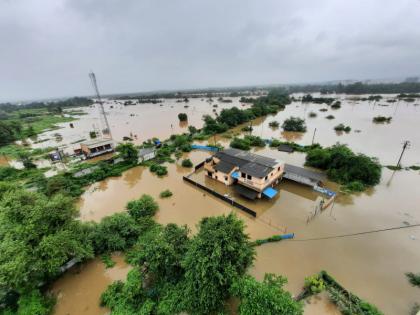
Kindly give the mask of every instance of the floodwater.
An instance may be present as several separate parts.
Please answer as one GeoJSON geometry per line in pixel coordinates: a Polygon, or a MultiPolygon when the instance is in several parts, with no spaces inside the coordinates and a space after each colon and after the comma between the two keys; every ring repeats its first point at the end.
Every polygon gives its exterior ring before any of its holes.
{"type": "MultiPolygon", "coordinates": [[[[198,180],[215,189],[223,191],[258,212],[257,218],[251,217],[182,180],[182,176],[191,172],[177,164],[168,164],[168,175],[160,178],[150,173],[148,169],[137,167],[127,171],[120,177],[107,179],[88,187],[78,202],[81,219],[98,221],[105,216],[123,210],[128,201],[145,193],[152,195],[159,201],[160,209],[156,217],[160,223],[187,224],[194,234],[200,218],[234,212],[244,220],[252,240],[286,232],[295,234],[295,240],[268,244],[258,247],[255,263],[249,272],[261,280],[265,273],[276,273],[286,276],[289,281],[285,288],[298,295],[302,287],[304,278],[321,270],[326,270],[349,290],[377,306],[386,314],[407,314],[412,304],[419,301],[418,290],[410,286],[404,275],[408,271],[419,272],[420,250],[420,229],[413,228],[349,237],[319,240],[310,239],[420,223],[420,211],[418,189],[420,182],[420,171],[409,170],[394,172],[384,168],[380,184],[365,192],[349,195],[339,194],[334,204],[309,221],[317,195],[310,188],[285,181],[281,182],[279,195],[273,200],[246,201],[237,196],[228,188],[198,174],[192,175],[198,180]],[[166,199],[159,199],[159,192],[169,188],[175,195],[166,199]]],[[[277,115],[253,122],[253,134],[260,135],[264,138],[294,136],[300,144],[310,144],[316,127],[315,140],[323,145],[331,145],[338,141],[348,144],[355,151],[378,157],[382,164],[395,164],[400,154],[403,140],[411,140],[411,146],[402,159],[403,165],[420,165],[420,133],[415,132],[420,118],[420,108],[411,103],[357,102],[342,100],[342,109],[319,112],[325,105],[293,103],[277,115]],[[274,130],[267,125],[272,120],[282,121],[290,116],[306,117],[311,110],[318,113],[317,118],[307,118],[308,132],[298,137],[293,134],[283,135],[280,129],[274,130]],[[348,134],[337,134],[332,128],[339,123],[350,125],[353,130],[348,134]],[[372,118],[378,115],[394,117],[390,124],[372,124],[372,118]],[[332,113],[336,118],[331,121],[323,117],[332,113]]],[[[77,282],[70,274],[59,280],[62,290],[68,293],[59,300],[57,307],[63,309],[64,302],[67,313],[56,314],[82,314],[97,315],[102,314],[94,302],[77,295],[75,288],[85,277],[82,269],[77,282]],[[87,309],[84,313],[80,313],[74,304],[87,309]]],[[[283,153],[267,147],[256,152],[282,159],[289,164],[304,165],[305,154],[298,153],[283,153]]],[[[338,314],[325,298],[305,306],[305,314],[338,314]]],[[[86,273],[88,281],[82,291],[89,295],[90,290],[97,290],[95,283],[103,278],[103,273],[97,271],[96,278],[90,273],[86,273]]],[[[207,152],[194,151],[187,154],[195,164],[210,156],[207,152]]],[[[160,125],[154,124],[155,134],[164,134],[160,125]]],[[[218,136],[217,141],[227,146],[229,140],[218,136]]],[[[335,183],[326,183],[329,188],[337,190],[335,183]]],[[[160,105],[154,105],[157,112],[161,110],[160,105]]],[[[189,106],[197,100],[191,100],[189,106]]]]}
{"type": "MultiPolygon", "coordinates": [[[[216,98],[211,102],[206,99],[195,98],[191,98],[188,103],[182,102],[178,102],[174,99],[164,99],[162,103],[158,104],[142,104],[126,106],[122,104],[125,101],[104,100],[104,107],[114,141],[122,141],[125,136],[132,138],[134,143],[140,144],[144,141],[156,137],[162,139],[166,139],[172,134],[179,134],[188,131],[189,124],[200,129],[203,125],[202,116],[206,114],[214,114],[214,109],[218,112],[222,109],[234,106],[245,108],[250,105],[240,103],[238,98],[225,97],[224,100],[232,100],[232,103],[220,102],[216,98]],[[178,113],[186,113],[188,117],[188,122],[180,122],[178,118],[178,113]]],[[[34,148],[57,147],[63,148],[65,152],[72,153],[74,149],[80,149],[80,142],[90,139],[89,132],[102,130],[98,107],[96,106],[78,108],[76,109],[86,113],[86,115],[75,117],[81,119],[71,122],[74,128],[71,128],[69,122],[57,124],[60,129],[49,131],[44,133],[37,138],[37,143],[31,143],[34,148]],[[55,137],[59,133],[62,137],[55,137]]]]}
{"type": "Polygon", "coordinates": [[[54,310],[54,314],[59,315],[96,314],[101,315],[105,315],[109,314],[109,309],[99,306],[100,296],[105,289],[113,282],[119,280],[125,280],[127,274],[131,267],[125,263],[123,256],[114,254],[111,259],[117,264],[112,268],[106,269],[104,265],[98,257],[80,266],[73,267],[65,275],[55,282],[51,292],[57,296],[57,302],[54,310]]]}

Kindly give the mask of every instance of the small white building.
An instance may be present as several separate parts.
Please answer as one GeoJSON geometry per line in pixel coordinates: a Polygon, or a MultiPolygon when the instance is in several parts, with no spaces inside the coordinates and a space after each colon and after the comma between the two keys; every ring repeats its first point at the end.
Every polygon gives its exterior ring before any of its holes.
{"type": "Polygon", "coordinates": [[[82,153],[87,157],[85,158],[91,158],[104,154],[109,153],[114,151],[115,144],[113,140],[109,139],[92,139],[94,140],[87,141],[80,144],[82,153]]]}
{"type": "Polygon", "coordinates": [[[143,148],[139,149],[138,154],[138,162],[141,163],[152,159],[156,156],[156,152],[155,148],[151,147],[153,148],[143,148]]]}

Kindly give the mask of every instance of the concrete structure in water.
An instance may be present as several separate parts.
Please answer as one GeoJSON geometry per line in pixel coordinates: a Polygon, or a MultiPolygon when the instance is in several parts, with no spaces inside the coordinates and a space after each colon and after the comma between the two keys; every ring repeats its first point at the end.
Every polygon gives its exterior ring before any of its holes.
{"type": "Polygon", "coordinates": [[[143,148],[139,149],[138,154],[138,162],[141,163],[145,161],[153,159],[156,155],[156,149],[152,147],[153,148],[143,148]]]}
{"type": "Polygon", "coordinates": [[[259,155],[236,149],[229,148],[218,152],[206,161],[204,165],[206,175],[227,185],[234,185],[235,190],[242,195],[250,199],[260,198],[264,195],[270,198],[274,197],[277,192],[272,187],[277,184],[282,177],[285,165],[283,161],[259,155]]]}
{"type": "Polygon", "coordinates": [[[115,148],[115,144],[113,140],[109,139],[95,139],[93,140],[92,140],[81,143],[81,150],[83,154],[84,154],[86,158],[91,158],[104,154],[108,153],[113,152],[115,148]]]}

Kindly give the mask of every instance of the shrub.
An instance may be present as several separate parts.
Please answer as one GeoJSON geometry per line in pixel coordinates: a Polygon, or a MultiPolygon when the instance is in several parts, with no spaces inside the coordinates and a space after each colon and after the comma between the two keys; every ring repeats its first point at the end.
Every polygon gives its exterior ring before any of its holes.
{"type": "Polygon", "coordinates": [[[313,118],[317,117],[317,114],[316,113],[311,111],[308,116],[311,118],[313,118]]]}
{"type": "Polygon", "coordinates": [[[154,216],[159,207],[155,200],[149,195],[144,194],[139,199],[131,201],[127,203],[126,208],[131,216],[137,220],[138,219],[142,217],[149,217],[154,216]]]}
{"type": "Polygon", "coordinates": [[[188,120],[188,117],[186,113],[179,113],[178,115],[179,121],[183,122],[188,120]]]}
{"type": "Polygon", "coordinates": [[[329,110],[326,108],[322,108],[318,111],[325,112],[329,110]]]}
{"type": "Polygon", "coordinates": [[[252,126],[246,126],[240,129],[245,132],[249,132],[253,130],[252,126]]]}
{"type": "Polygon", "coordinates": [[[329,115],[324,118],[331,120],[335,118],[335,116],[331,115],[329,115]]]}
{"type": "Polygon", "coordinates": [[[317,274],[314,275],[306,278],[305,277],[304,287],[308,290],[313,294],[316,294],[321,292],[325,290],[326,287],[324,282],[322,278],[317,274]]]}
{"type": "Polygon", "coordinates": [[[412,273],[413,272],[408,272],[407,274],[406,272],[406,277],[407,277],[411,285],[416,286],[420,288],[420,273],[416,274],[412,273]]]}
{"type": "Polygon", "coordinates": [[[184,159],[181,164],[182,164],[182,166],[186,168],[190,168],[193,167],[193,164],[190,159],[184,159]]]}
{"type": "Polygon", "coordinates": [[[272,121],[269,123],[269,127],[274,128],[278,128],[279,127],[279,123],[276,121],[272,121]]]}
{"type": "Polygon", "coordinates": [[[380,180],[382,168],[377,159],[361,154],[356,154],[349,149],[346,145],[337,144],[333,146],[325,149],[319,148],[312,149],[307,153],[306,160],[306,165],[326,170],[329,178],[342,184],[349,184],[354,188],[360,185],[352,182],[358,181],[366,186],[372,186],[378,184],[380,180]]]}
{"type": "Polygon", "coordinates": [[[251,147],[249,142],[244,139],[239,138],[235,137],[234,137],[232,141],[230,143],[230,147],[235,148],[242,150],[246,150],[246,151],[250,150],[251,147]]]}
{"type": "Polygon", "coordinates": [[[373,122],[376,123],[390,123],[392,119],[392,117],[378,116],[377,116],[373,118],[373,122]]]}
{"type": "Polygon", "coordinates": [[[172,196],[174,194],[168,189],[165,190],[160,193],[160,198],[167,198],[172,196]]]}
{"type": "Polygon", "coordinates": [[[341,108],[341,102],[339,101],[337,101],[335,102],[331,105],[332,110],[333,109],[337,109],[341,108]]]}
{"type": "Polygon", "coordinates": [[[110,268],[114,267],[116,263],[113,261],[109,253],[105,253],[107,254],[102,254],[100,258],[101,258],[101,260],[104,264],[107,269],[110,268]]]}
{"type": "Polygon", "coordinates": [[[303,119],[296,117],[290,117],[283,122],[282,127],[285,131],[305,132],[306,132],[306,127],[305,122],[303,119]]]}
{"type": "Polygon", "coordinates": [[[157,164],[152,164],[149,168],[152,173],[156,173],[159,176],[163,176],[167,174],[167,168],[165,166],[157,164]]]}
{"type": "Polygon", "coordinates": [[[333,130],[340,132],[345,131],[343,132],[349,133],[351,131],[351,127],[349,126],[345,126],[345,125],[341,123],[333,128],[335,129],[333,130]]]}

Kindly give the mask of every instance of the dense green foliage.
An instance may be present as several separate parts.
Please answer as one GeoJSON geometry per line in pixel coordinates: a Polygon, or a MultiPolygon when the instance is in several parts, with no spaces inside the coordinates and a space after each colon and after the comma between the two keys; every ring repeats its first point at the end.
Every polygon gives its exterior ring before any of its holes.
{"type": "Polygon", "coordinates": [[[135,268],[128,274],[126,282],[116,281],[101,296],[102,304],[111,308],[113,314],[176,314],[184,312],[192,315],[219,314],[224,312],[226,301],[233,296],[239,299],[238,313],[246,315],[261,314],[302,314],[302,305],[294,301],[289,293],[281,288],[287,281],[283,278],[268,274],[262,283],[258,282],[250,276],[245,275],[246,270],[252,263],[255,252],[244,231],[243,222],[237,219],[235,215],[231,215],[201,219],[198,228],[198,233],[190,239],[188,228],[170,224],[166,226],[154,225],[143,234],[127,255],[127,259],[135,268]]]}
{"type": "Polygon", "coordinates": [[[331,106],[332,109],[337,109],[341,108],[341,102],[339,101],[335,101],[331,106]]]}
{"type": "Polygon", "coordinates": [[[153,163],[153,164],[150,165],[150,168],[149,168],[152,173],[156,173],[159,176],[163,176],[167,174],[168,173],[167,170],[166,166],[161,165],[153,163]]]}
{"type": "Polygon", "coordinates": [[[182,161],[181,165],[186,168],[190,168],[193,167],[193,164],[190,159],[186,159],[182,160],[182,161]]]}
{"type": "Polygon", "coordinates": [[[256,99],[252,99],[252,107],[243,110],[236,107],[222,110],[216,119],[215,119],[208,115],[203,116],[204,123],[203,132],[209,134],[221,133],[227,131],[228,129],[249,121],[258,117],[264,116],[268,114],[275,114],[280,110],[284,109],[286,105],[290,103],[290,100],[287,94],[281,90],[271,90],[267,96],[263,96],[256,99]]]}
{"type": "Polygon", "coordinates": [[[328,148],[318,148],[308,151],[306,158],[306,165],[326,170],[329,178],[334,181],[346,185],[351,188],[373,186],[379,183],[381,175],[381,166],[375,158],[372,158],[362,154],[355,154],[345,145],[337,144],[328,148]]]}
{"type": "Polygon", "coordinates": [[[357,94],[385,94],[408,93],[420,93],[420,82],[387,83],[369,84],[364,83],[360,82],[350,84],[331,84],[325,85],[321,84],[307,85],[298,85],[290,86],[286,89],[291,93],[301,92],[308,93],[314,92],[329,93],[357,94]]]}
{"type": "Polygon", "coordinates": [[[178,116],[179,121],[183,122],[188,120],[188,117],[186,113],[179,113],[178,116]]]}
{"type": "Polygon", "coordinates": [[[318,104],[322,104],[324,103],[330,105],[334,100],[334,98],[322,97],[318,97],[318,98],[311,96],[313,95],[308,94],[302,97],[302,102],[310,102],[318,104]]]}
{"type": "Polygon", "coordinates": [[[263,139],[257,136],[247,135],[246,135],[242,138],[234,137],[232,141],[230,143],[230,147],[239,149],[244,150],[250,150],[251,147],[264,147],[265,143],[263,139]]]}
{"type": "Polygon", "coordinates": [[[282,288],[287,281],[285,278],[271,274],[266,274],[263,282],[256,281],[253,277],[246,275],[236,279],[235,280],[231,288],[232,295],[239,298],[240,302],[238,310],[238,314],[243,315],[275,315],[279,314],[286,315],[294,315],[303,314],[303,308],[301,303],[294,301],[290,293],[286,291],[282,288]]]}
{"type": "Polygon", "coordinates": [[[272,121],[270,122],[269,123],[269,127],[274,128],[278,128],[280,124],[278,124],[280,123],[276,121],[272,121]]]}
{"type": "Polygon", "coordinates": [[[126,208],[131,217],[132,217],[137,220],[143,217],[152,216],[154,216],[157,211],[159,207],[155,200],[149,195],[144,194],[139,199],[128,202],[126,208]]]}
{"type": "Polygon", "coordinates": [[[334,127],[334,130],[339,132],[343,132],[343,131],[347,133],[349,133],[351,131],[351,127],[349,126],[345,126],[344,124],[340,123],[340,124],[334,127]]]}
{"type": "Polygon", "coordinates": [[[282,127],[284,130],[285,131],[302,132],[306,132],[306,125],[304,120],[300,118],[296,117],[290,117],[283,122],[282,127]]]}
{"type": "Polygon", "coordinates": [[[390,123],[392,119],[392,117],[378,116],[377,116],[373,118],[373,122],[376,123],[390,123]]]}
{"type": "Polygon", "coordinates": [[[173,194],[169,189],[165,189],[167,190],[162,191],[159,196],[161,197],[159,198],[168,198],[172,196],[173,194]]]}
{"type": "Polygon", "coordinates": [[[126,143],[121,143],[117,145],[116,150],[119,154],[124,160],[124,161],[135,164],[138,160],[138,152],[137,148],[131,143],[130,142],[126,143]]]}
{"type": "Polygon", "coordinates": [[[420,288],[420,273],[414,274],[416,273],[408,272],[406,275],[409,281],[412,285],[420,288]]]}

